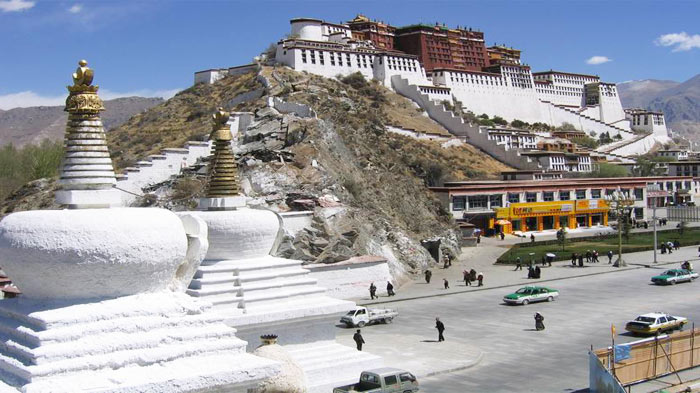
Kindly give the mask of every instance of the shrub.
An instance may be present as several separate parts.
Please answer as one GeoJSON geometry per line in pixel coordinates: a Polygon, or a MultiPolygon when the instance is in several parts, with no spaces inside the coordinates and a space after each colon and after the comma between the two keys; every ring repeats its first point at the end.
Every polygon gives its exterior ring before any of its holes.
{"type": "Polygon", "coordinates": [[[0,199],[3,199],[13,191],[27,182],[41,178],[53,177],[57,175],[60,164],[63,154],[63,146],[62,142],[45,139],[38,145],[28,145],[20,149],[15,148],[12,144],[6,145],[0,149],[0,199]]]}
{"type": "Polygon", "coordinates": [[[518,119],[515,119],[509,124],[513,127],[517,128],[521,128],[525,127],[529,124],[518,119]]]}
{"type": "Polygon", "coordinates": [[[486,114],[484,113],[478,116],[479,118],[488,120],[489,118],[490,117],[486,114]]]}
{"type": "Polygon", "coordinates": [[[368,86],[368,83],[363,75],[359,72],[355,72],[355,73],[345,76],[340,79],[342,83],[349,85],[356,89],[361,89],[368,86]]]}

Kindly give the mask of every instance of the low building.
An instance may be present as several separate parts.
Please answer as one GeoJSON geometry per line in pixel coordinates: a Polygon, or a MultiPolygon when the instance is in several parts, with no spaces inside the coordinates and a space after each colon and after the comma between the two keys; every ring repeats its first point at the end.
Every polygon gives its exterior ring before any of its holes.
{"type": "Polygon", "coordinates": [[[576,178],[570,178],[536,181],[531,180],[446,182],[444,186],[431,188],[437,195],[445,207],[457,221],[470,222],[487,234],[503,232],[557,229],[563,227],[573,228],[600,225],[607,225],[609,208],[605,199],[605,195],[610,195],[618,189],[633,198],[632,215],[636,220],[650,220],[653,205],[664,206],[692,201],[699,187],[691,176],[671,176],[667,177],[576,178]],[[652,197],[648,197],[646,188],[651,185],[657,189],[652,197]]]}
{"type": "Polygon", "coordinates": [[[503,181],[516,180],[543,180],[562,179],[564,172],[558,171],[531,170],[511,170],[501,172],[501,176],[503,181]]]}
{"type": "Polygon", "coordinates": [[[506,150],[519,149],[537,149],[537,135],[527,130],[507,128],[490,127],[486,129],[489,140],[494,140],[499,145],[503,145],[506,150]]]}
{"type": "Polygon", "coordinates": [[[546,171],[563,172],[591,172],[593,169],[590,154],[586,152],[580,152],[574,153],[563,151],[527,151],[520,154],[529,157],[538,163],[540,167],[546,171]]]}
{"type": "Polygon", "coordinates": [[[667,150],[661,150],[657,151],[656,156],[661,157],[670,158],[676,161],[689,160],[689,154],[687,150],[673,149],[667,150]]]}
{"type": "Polygon", "coordinates": [[[658,112],[635,108],[625,109],[625,116],[630,122],[630,126],[632,130],[637,132],[652,133],[659,135],[667,136],[668,134],[664,117],[663,112],[658,112]]]}

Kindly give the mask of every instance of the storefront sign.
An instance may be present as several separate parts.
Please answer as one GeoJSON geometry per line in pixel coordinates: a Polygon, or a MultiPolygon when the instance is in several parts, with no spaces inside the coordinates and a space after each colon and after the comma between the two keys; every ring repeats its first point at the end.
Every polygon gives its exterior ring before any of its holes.
{"type": "Polygon", "coordinates": [[[652,198],[661,197],[668,197],[669,195],[668,191],[659,190],[657,191],[647,191],[647,197],[654,197],[652,198]]]}
{"type": "Polygon", "coordinates": [[[513,216],[519,216],[531,214],[554,213],[569,212],[573,211],[573,205],[569,202],[564,203],[538,203],[516,204],[511,205],[512,213],[513,216]]]}

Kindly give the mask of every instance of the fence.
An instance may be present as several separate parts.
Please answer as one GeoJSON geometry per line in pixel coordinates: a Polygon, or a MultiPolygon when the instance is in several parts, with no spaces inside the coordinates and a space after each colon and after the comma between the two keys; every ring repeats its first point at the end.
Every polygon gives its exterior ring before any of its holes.
{"type": "Polygon", "coordinates": [[[673,221],[696,222],[700,221],[700,207],[694,206],[677,206],[675,207],[667,207],[667,216],[668,220],[673,221]]]}
{"type": "Polygon", "coordinates": [[[629,385],[650,380],[676,372],[692,368],[700,365],[700,345],[697,341],[700,336],[700,330],[693,326],[692,330],[664,336],[659,336],[617,346],[617,356],[615,349],[611,347],[594,351],[594,354],[605,369],[623,386],[629,385]]]}

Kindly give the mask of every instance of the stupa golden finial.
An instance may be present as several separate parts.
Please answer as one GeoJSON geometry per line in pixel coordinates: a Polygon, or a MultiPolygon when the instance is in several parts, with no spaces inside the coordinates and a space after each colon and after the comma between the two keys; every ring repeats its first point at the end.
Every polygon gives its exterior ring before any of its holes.
{"type": "Polygon", "coordinates": [[[79,60],[79,66],[72,75],[74,84],[71,86],[66,86],[70,94],[66,101],[65,111],[73,113],[84,113],[88,114],[95,113],[105,110],[102,101],[97,94],[99,86],[93,86],[92,83],[94,75],[94,71],[87,66],[87,60],[79,60]]]}
{"type": "Polygon", "coordinates": [[[240,192],[238,181],[237,168],[237,164],[231,147],[232,135],[228,121],[231,114],[222,108],[218,108],[217,112],[213,114],[213,129],[210,135],[210,139],[213,143],[209,174],[209,180],[206,187],[205,198],[224,198],[238,196],[240,192]]]}

